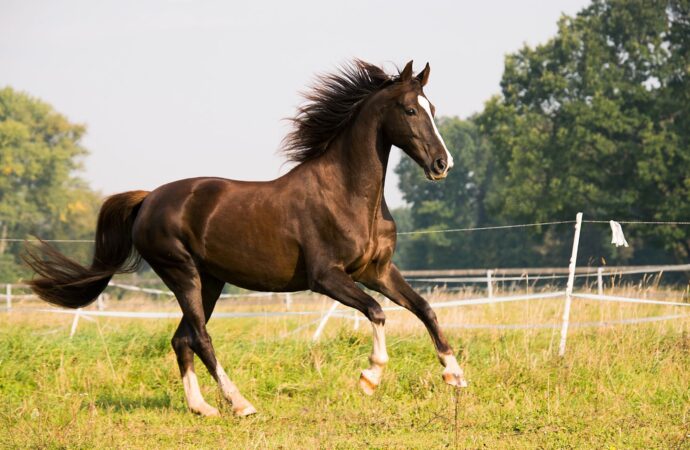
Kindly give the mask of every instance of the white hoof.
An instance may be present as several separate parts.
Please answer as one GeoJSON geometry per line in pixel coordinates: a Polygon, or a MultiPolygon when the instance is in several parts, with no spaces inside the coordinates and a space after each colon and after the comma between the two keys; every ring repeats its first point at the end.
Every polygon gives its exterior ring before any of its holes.
{"type": "Polygon", "coordinates": [[[462,373],[443,372],[443,379],[446,384],[462,388],[467,388],[468,384],[462,373]]]}
{"type": "Polygon", "coordinates": [[[360,387],[365,394],[370,396],[374,394],[379,383],[374,381],[374,377],[370,370],[364,369],[361,373],[360,377],[359,382],[360,387]]]}
{"type": "Polygon", "coordinates": [[[256,408],[252,405],[251,404],[247,404],[247,405],[238,409],[233,409],[235,415],[239,417],[243,417],[251,415],[258,413],[257,412],[256,408]]]}
{"type": "Polygon", "coordinates": [[[196,406],[190,408],[193,413],[206,417],[216,417],[220,416],[219,410],[215,408],[206,403],[203,403],[196,406]]]}

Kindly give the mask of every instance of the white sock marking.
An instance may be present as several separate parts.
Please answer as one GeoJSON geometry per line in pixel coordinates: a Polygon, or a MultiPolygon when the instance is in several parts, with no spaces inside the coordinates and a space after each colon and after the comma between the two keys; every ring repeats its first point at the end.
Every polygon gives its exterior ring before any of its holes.
{"type": "Polygon", "coordinates": [[[458,382],[460,387],[467,387],[467,382],[464,377],[464,372],[460,367],[455,356],[451,354],[447,355],[441,354],[440,357],[444,364],[445,368],[443,372],[445,374],[450,374],[454,376],[459,378],[458,382]]]}
{"type": "Polygon", "coordinates": [[[201,393],[197,377],[194,371],[190,367],[182,377],[186,401],[189,408],[196,412],[204,414],[208,411],[215,409],[206,403],[201,393]]]}
{"type": "Polygon", "coordinates": [[[456,374],[462,374],[463,372],[459,365],[455,356],[453,355],[440,355],[444,362],[446,371],[456,374]]]}
{"type": "Polygon", "coordinates": [[[372,362],[380,365],[384,365],[388,362],[389,358],[387,354],[385,335],[384,325],[372,323],[373,333],[373,350],[370,359],[372,362]]]}
{"type": "Polygon", "coordinates": [[[239,392],[235,384],[231,381],[221,365],[217,362],[216,369],[216,373],[218,380],[219,385],[223,394],[230,402],[235,395],[235,394],[239,392]]]}
{"type": "Polygon", "coordinates": [[[217,362],[216,369],[216,374],[220,388],[224,396],[232,405],[234,411],[243,415],[251,414],[257,411],[254,408],[241,394],[235,384],[231,381],[221,365],[217,362]]]}
{"type": "Polygon", "coordinates": [[[369,359],[371,364],[369,369],[363,370],[363,373],[368,380],[375,385],[379,384],[382,377],[384,367],[387,363],[389,359],[386,348],[384,324],[376,324],[372,322],[373,336],[373,348],[372,353],[369,359]]]}
{"type": "Polygon", "coordinates": [[[432,126],[435,133],[437,137],[443,146],[444,150],[446,151],[448,166],[445,172],[446,172],[453,167],[454,163],[453,157],[448,150],[443,139],[438,130],[432,115],[429,101],[425,97],[420,95],[418,98],[418,102],[422,107],[427,114],[432,126]]]}

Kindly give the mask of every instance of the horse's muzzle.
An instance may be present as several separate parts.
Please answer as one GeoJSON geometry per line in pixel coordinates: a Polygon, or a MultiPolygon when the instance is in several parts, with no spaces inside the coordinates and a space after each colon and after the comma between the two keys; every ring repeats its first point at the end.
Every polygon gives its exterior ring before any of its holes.
{"type": "Polygon", "coordinates": [[[445,158],[437,158],[430,167],[424,169],[427,179],[432,181],[436,181],[444,179],[447,175],[452,166],[449,166],[445,158]]]}

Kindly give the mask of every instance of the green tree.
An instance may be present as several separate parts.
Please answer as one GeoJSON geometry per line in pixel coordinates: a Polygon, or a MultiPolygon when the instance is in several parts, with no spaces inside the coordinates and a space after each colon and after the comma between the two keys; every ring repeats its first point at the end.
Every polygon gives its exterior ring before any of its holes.
{"type": "MultiPolygon", "coordinates": [[[[479,120],[483,132],[491,137],[500,175],[488,201],[488,208],[505,221],[536,221],[573,217],[578,210],[590,218],[629,218],[647,220],[673,220],[690,217],[690,156],[688,118],[689,93],[688,76],[688,1],[623,1],[597,1],[573,18],[561,18],[557,36],[544,45],[533,48],[525,47],[516,54],[508,56],[502,81],[502,96],[490,100],[479,120]]],[[[636,251],[616,251],[610,248],[601,229],[586,228],[593,234],[583,239],[585,254],[623,261],[651,261],[662,257],[656,248],[660,245],[673,251],[678,258],[687,258],[690,234],[687,227],[627,227],[636,251]]]]}
{"type": "MultiPolygon", "coordinates": [[[[402,188],[411,207],[415,226],[419,228],[446,228],[572,219],[579,210],[591,219],[689,220],[690,216],[690,48],[689,0],[596,0],[574,17],[563,17],[559,22],[557,35],[542,46],[526,47],[506,58],[500,94],[486,102],[485,110],[470,121],[477,125],[472,142],[481,143],[482,155],[490,155],[488,163],[474,157],[465,159],[444,183],[427,187],[409,182],[410,163],[404,160],[399,167],[402,188]],[[477,195],[468,174],[477,174],[482,187],[477,195]]],[[[618,262],[668,262],[669,251],[681,261],[690,257],[690,227],[625,226],[632,248],[617,250],[610,245],[606,228],[588,225],[583,230],[581,255],[597,265],[601,259],[618,262]]],[[[502,242],[483,233],[473,240],[475,267],[484,260],[490,265],[535,265],[562,264],[567,261],[573,228],[561,226],[501,233],[502,242]]],[[[465,264],[458,254],[473,247],[462,247],[463,234],[448,234],[414,238],[429,249],[408,252],[419,266],[436,267],[465,264]],[[460,264],[450,264],[451,256],[460,264]]],[[[456,142],[450,129],[441,129],[450,147],[462,157],[470,141],[456,142]]]]}
{"type": "MultiPolygon", "coordinates": [[[[0,90],[0,238],[25,238],[35,235],[45,239],[78,238],[91,238],[95,223],[95,212],[98,206],[99,196],[90,190],[84,182],[74,175],[81,167],[79,161],[88,151],[79,143],[86,129],[83,125],[73,124],[47,104],[26,94],[7,87],[0,90]]],[[[21,272],[11,264],[17,263],[22,244],[10,244],[3,239],[0,243],[0,270],[10,276],[21,272]]],[[[77,256],[91,252],[88,245],[70,246],[69,252],[77,256]]]]}
{"type": "MultiPolygon", "coordinates": [[[[472,121],[464,121],[457,118],[443,118],[438,121],[438,127],[456,163],[447,179],[442,182],[429,182],[414,162],[408,158],[403,158],[395,170],[399,177],[399,186],[407,202],[411,205],[409,225],[412,229],[430,231],[444,229],[473,227],[486,223],[485,198],[492,179],[492,164],[491,151],[486,140],[472,121]]],[[[403,268],[453,267],[470,266],[484,261],[478,261],[476,237],[465,234],[432,233],[417,235],[401,235],[398,240],[399,262],[403,268]]]]}

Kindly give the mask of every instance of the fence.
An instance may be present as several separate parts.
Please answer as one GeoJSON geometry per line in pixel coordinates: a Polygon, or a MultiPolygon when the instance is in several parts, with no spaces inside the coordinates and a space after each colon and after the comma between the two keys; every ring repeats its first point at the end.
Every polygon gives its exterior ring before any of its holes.
{"type": "MultiPolygon", "coordinates": [[[[675,307],[689,307],[690,303],[682,301],[666,301],[608,295],[604,294],[604,278],[634,274],[674,272],[690,272],[690,264],[680,265],[578,268],[576,264],[582,223],[610,223],[598,220],[584,221],[580,212],[574,221],[564,221],[490,227],[408,232],[399,234],[451,232],[464,232],[571,223],[575,224],[571,258],[567,268],[483,269],[440,271],[408,271],[403,274],[413,282],[440,283],[446,284],[459,283],[481,283],[486,285],[486,296],[468,299],[444,301],[430,304],[434,309],[455,308],[464,306],[494,304],[530,300],[564,298],[563,313],[559,323],[543,324],[450,324],[451,327],[464,328],[524,329],[529,328],[560,328],[559,356],[565,355],[569,327],[604,326],[679,319],[690,316],[685,314],[675,314],[653,317],[609,321],[570,323],[570,316],[573,300],[579,299],[612,302],[663,305],[675,307]],[[550,280],[567,279],[565,290],[521,295],[494,296],[494,286],[497,282],[550,280]],[[597,294],[575,291],[575,280],[584,277],[591,277],[597,275],[597,294]]],[[[282,299],[285,311],[253,312],[216,312],[214,318],[280,317],[291,316],[314,316],[318,318],[292,331],[299,331],[309,326],[318,325],[312,337],[314,341],[319,339],[331,317],[353,320],[355,329],[359,327],[359,315],[338,311],[338,303],[333,301],[327,310],[291,311],[292,293],[268,293],[256,292],[243,294],[223,294],[220,298],[263,298],[272,297],[282,299]]],[[[69,310],[53,308],[15,308],[12,301],[36,297],[31,294],[17,294],[13,291],[25,288],[21,285],[6,284],[4,294],[0,294],[0,298],[5,298],[5,311],[74,314],[70,335],[75,334],[80,317],[93,321],[96,317],[111,317],[153,319],[168,319],[182,317],[180,312],[146,311],[106,311],[101,296],[96,303],[96,310],[69,310]]],[[[170,291],[111,282],[108,288],[139,292],[146,294],[174,296],[170,291]]],[[[690,222],[623,222],[619,223],[631,223],[661,225],[690,225],[690,222]]],[[[385,306],[384,311],[402,311],[400,306],[385,306]]],[[[614,222],[610,222],[616,239],[614,222]]]]}

